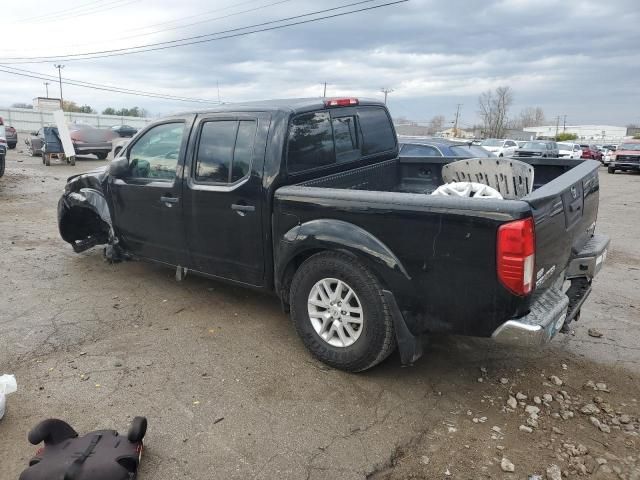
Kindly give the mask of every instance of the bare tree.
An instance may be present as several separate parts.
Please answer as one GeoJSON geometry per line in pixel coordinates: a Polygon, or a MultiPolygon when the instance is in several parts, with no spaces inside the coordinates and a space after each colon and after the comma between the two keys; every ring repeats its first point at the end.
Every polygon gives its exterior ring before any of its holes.
{"type": "Polygon", "coordinates": [[[428,133],[432,135],[438,132],[443,130],[446,119],[443,115],[435,115],[429,122],[428,129],[428,133]]]}
{"type": "Polygon", "coordinates": [[[513,102],[513,94],[511,88],[507,86],[502,86],[493,91],[487,91],[482,93],[478,99],[479,105],[479,112],[483,119],[483,127],[485,136],[493,138],[503,138],[507,124],[507,117],[509,109],[513,102]]]}
{"type": "Polygon", "coordinates": [[[516,123],[518,128],[522,128],[539,126],[545,124],[545,115],[543,109],[539,107],[528,107],[520,111],[518,123],[516,123]]]}

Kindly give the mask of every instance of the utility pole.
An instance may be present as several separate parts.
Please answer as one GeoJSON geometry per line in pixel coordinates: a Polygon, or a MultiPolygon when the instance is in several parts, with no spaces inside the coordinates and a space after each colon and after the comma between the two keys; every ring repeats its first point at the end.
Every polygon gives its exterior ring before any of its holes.
{"type": "Polygon", "coordinates": [[[566,133],[566,122],[567,116],[565,113],[563,123],[563,133],[566,133]]]}
{"type": "Polygon", "coordinates": [[[49,98],[48,87],[50,83],[51,82],[43,82],[45,86],[46,90],[46,98],[49,98]]]}
{"type": "Polygon", "coordinates": [[[463,104],[457,104],[457,109],[456,111],[454,124],[453,131],[454,137],[455,139],[458,135],[458,122],[459,118],[460,108],[463,104]]]}
{"type": "Polygon", "coordinates": [[[386,106],[387,102],[387,98],[388,94],[394,92],[394,90],[392,89],[383,87],[381,90],[382,93],[384,93],[384,103],[386,106]]]}
{"type": "Polygon", "coordinates": [[[61,69],[65,68],[65,65],[59,64],[55,64],[54,67],[58,69],[59,77],[60,97],[60,101],[61,109],[63,109],[63,99],[62,88],[61,73],[61,69]]]}
{"type": "Polygon", "coordinates": [[[557,140],[557,138],[559,131],[559,124],[560,116],[557,116],[556,129],[556,131],[555,136],[557,140]]]}
{"type": "Polygon", "coordinates": [[[323,98],[326,98],[327,84],[326,80],[323,84],[324,85],[323,94],[323,98]]]}

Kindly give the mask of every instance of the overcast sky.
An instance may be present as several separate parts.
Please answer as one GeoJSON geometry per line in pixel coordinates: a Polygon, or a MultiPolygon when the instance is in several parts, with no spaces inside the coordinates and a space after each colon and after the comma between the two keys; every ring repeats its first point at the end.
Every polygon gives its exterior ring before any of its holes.
{"type": "MultiPolygon", "coordinates": [[[[421,121],[442,113],[450,121],[459,102],[463,127],[478,121],[477,97],[481,92],[504,84],[513,88],[515,101],[510,117],[529,106],[542,106],[548,119],[567,114],[567,124],[640,124],[640,0],[441,0],[412,0],[392,6],[284,29],[160,51],[81,61],[64,61],[63,77],[132,89],[211,100],[218,99],[217,81],[223,102],[305,96],[321,96],[324,80],[330,96],[350,95],[382,98],[381,86],[392,88],[388,103],[393,115],[421,121]]],[[[0,63],[8,63],[7,57],[27,57],[92,52],[172,40],[252,25],[352,3],[357,0],[218,0],[22,0],[2,3],[3,21],[0,63]]],[[[102,110],[106,107],[141,106],[155,115],[199,107],[194,104],[97,91],[63,85],[64,98],[102,110]]],[[[28,102],[46,91],[42,80],[18,77],[0,72],[0,105],[28,102]]],[[[53,62],[12,66],[56,76],[53,62]]],[[[375,0],[350,9],[382,4],[385,0],[375,0]]],[[[50,84],[50,96],[58,96],[58,85],[50,84]]]]}

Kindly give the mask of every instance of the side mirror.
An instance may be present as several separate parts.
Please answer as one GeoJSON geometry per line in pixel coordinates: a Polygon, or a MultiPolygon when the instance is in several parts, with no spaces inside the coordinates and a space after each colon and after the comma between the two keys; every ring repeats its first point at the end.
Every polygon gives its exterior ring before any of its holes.
{"type": "Polygon", "coordinates": [[[122,178],[126,177],[129,172],[129,159],[125,156],[119,156],[110,162],[109,173],[113,178],[122,178]]]}

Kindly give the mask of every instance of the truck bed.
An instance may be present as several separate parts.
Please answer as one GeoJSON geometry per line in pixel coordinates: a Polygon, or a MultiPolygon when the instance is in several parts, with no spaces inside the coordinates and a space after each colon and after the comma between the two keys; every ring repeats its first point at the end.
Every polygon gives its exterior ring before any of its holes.
{"type": "MultiPolygon", "coordinates": [[[[555,285],[577,252],[581,251],[594,232],[598,201],[598,162],[563,159],[526,159],[535,169],[534,192],[519,200],[478,199],[429,195],[443,183],[441,173],[443,165],[458,159],[444,158],[405,158],[393,159],[283,187],[275,191],[274,206],[281,214],[274,224],[274,238],[287,238],[287,232],[296,224],[302,226],[325,219],[338,220],[335,228],[363,230],[378,238],[385,238],[385,246],[394,258],[379,258],[380,263],[397,263],[396,275],[388,278],[388,287],[399,295],[398,302],[414,331],[436,331],[490,337],[497,327],[509,319],[522,318],[530,313],[532,303],[555,285]],[[536,249],[535,271],[538,282],[533,296],[517,297],[507,292],[497,280],[496,265],[496,238],[499,225],[527,217],[534,217],[536,249]]],[[[363,240],[354,233],[354,242],[363,240]]]]}
{"type": "MultiPolygon", "coordinates": [[[[315,179],[297,184],[301,186],[327,188],[430,194],[444,183],[442,177],[442,167],[447,164],[460,159],[449,157],[400,157],[398,158],[348,171],[315,179]]],[[[534,191],[570,170],[585,162],[580,160],[564,159],[545,159],[518,159],[533,166],[535,170],[534,185],[534,191]]]]}

